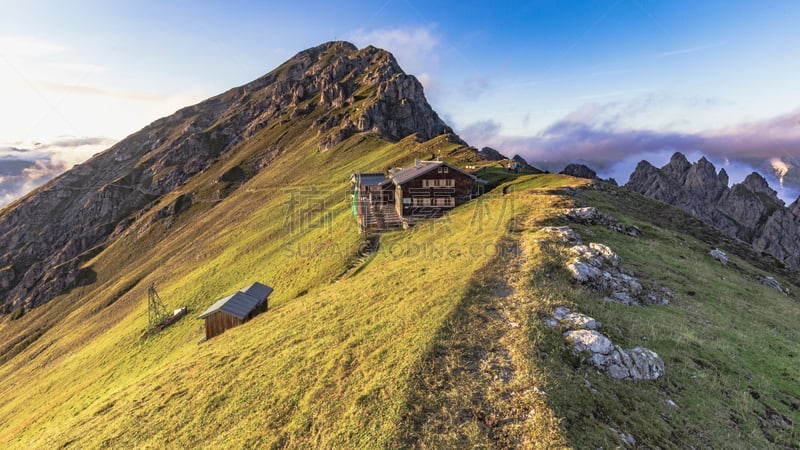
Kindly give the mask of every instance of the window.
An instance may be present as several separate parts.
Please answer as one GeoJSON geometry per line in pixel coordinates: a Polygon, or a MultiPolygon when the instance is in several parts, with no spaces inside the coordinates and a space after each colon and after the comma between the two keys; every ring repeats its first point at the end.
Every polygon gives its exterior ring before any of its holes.
{"type": "Polygon", "coordinates": [[[427,207],[431,206],[431,201],[432,199],[428,197],[414,197],[412,200],[412,206],[415,207],[427,207]]]}
{"type": "Polygon", "coordinates": [[[453,197],[435,197],[434,200],[434,206],[445,207],[451,207],[455,206],[454,199],[453,197]]]}
{"type": "Polygon", "coordinates": [[[423,188],[440,187],[455,187],[455,179],[422,179],[423,188]]]}

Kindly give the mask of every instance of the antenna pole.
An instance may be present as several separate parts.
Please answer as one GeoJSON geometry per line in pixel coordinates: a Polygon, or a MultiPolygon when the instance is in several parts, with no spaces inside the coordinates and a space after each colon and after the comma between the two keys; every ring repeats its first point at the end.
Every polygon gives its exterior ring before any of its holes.
{"type": "Polygon", "coordinates": [[[166,309],[160,297],[155,289],[154,283],[151,283],[148,289],[148,310],[149,328],[152,329],[161,324],[167,316],[166,309]]]}

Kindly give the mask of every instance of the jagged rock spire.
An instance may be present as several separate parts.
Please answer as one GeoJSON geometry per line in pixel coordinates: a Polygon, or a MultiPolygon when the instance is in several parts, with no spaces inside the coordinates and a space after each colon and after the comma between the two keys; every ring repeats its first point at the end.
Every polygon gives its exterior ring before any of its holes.
{"type": "Polygon", "coordinates": [[[768,252],[795,268],[800,268],[800,208],[797,201],[787,209],[761,174],[753,172],[741,183],[728,187],[729,177],[723,168],[718,174],[712,163],[703,157],[697,163],[691,164],[682,153],[675,153],[668,164],[659,169],[644,161],[640,162],[625,187],[645,195],[679,207],[727,233],[752,244],[756,250],[768,252]]]}

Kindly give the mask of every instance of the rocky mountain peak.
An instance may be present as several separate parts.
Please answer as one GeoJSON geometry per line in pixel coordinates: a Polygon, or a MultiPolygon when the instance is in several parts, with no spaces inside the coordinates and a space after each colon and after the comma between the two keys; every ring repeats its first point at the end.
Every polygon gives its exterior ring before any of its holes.
{"type": "Polygon", "coordinates": [[[696,164],[692,166],[693,171],[699,174],[703,177],[712,178],[716,178],[717,174],[715,166],[707,159],[703,156],[696,164]]]}
{"type": "Polygon", "coordinates": [[[410,135],[416,135],[418,140],[426,140],[452,131],[436,114],[425,99],[423,86],[416,78],[403,72],[392,54],[383,50],[370,46],[360,50],[347,43],[329,43],[323,52],[317,53],[317,61],[298,79],[303,99],[316,92],[320,93],[319,106],[328,109],[346,109],[338,113],[317,121],[322,136],[320,147],[325,151],[355,133],[371,132],[391,140],[398,140],[410,135]]]}
{"type": "Polygon", "coordinates": [[[790,204],[788,208],[790,212],[791,212],[798,217],[800,217],[800,197],[799,197],[791,204],[790,204]]]}
{"type": "Polygon", "coordinates": [[[719,182],[723,185],[727,187],[729,183],[729,176],[724,168],[723,168],[719,170],[718,178],[719,182]]]}
{"type": "Polygon", "coordinates": [[[713,201],[719,198],[727,187],[727,183],[722,183],[713,164],[704,157],[694,164],[691,164],[684,180],[684,185],[693,192],[694,195],[702,197],[707,201],[713,201]]]}
{"type": "Polygon", "coordinates": [[[675,152],[672,156],[669,163],[666,166],[662,167],[662,171],[671,178],[678,179],[683,179],[692,166],[689,162],[685,155],[679,152],[675,152]]]}
{"type": "Polygon", "coordinates": [[[667,176],[667,169],[658,169],[647,161],[642,160],[638,163],[628,182],[625,186],[629,189],[636,191],[650,197],[669,203],[674,203],[680,194],[680,185],[676,179],[680,180],[685,171],[677,172],[673,170],[673,176],[667,176]]]}
{"type": "Polygon", "coordinates": [[[756,172],[751,172],[743,181],[741,185],[746,187],[756,193],[766,194],[768,197],[776,202],[783,202],[777,197],[777,192],[770,187],[766,179],[761,175],[756,172]]]}
{"type": "Polygon", "coordinates": [[[639,173],[643,173],[652,172],[653,170],[657,170],[658,169],[649,162],[645,160],[641,160],[637,165],[633,173],[633,175],[635,175],[639,173]]]}
{"type": "Polygon", "coordinates": [[[587,166],[582,164],[570,163],[559,173],[579,178],[592,179],[598,179],[597,174],[594,170],[587,166]]]}
{"type": "Polygon", "coordinates": [[[529,164],[527,160],[520,155],[516,154],[510,159],[519,164],[523,171],[532,172],[541,172],[540,170],[533,166],[529,164]]]}
{"type": "Polygon", "coordinates": [[[508,159],[507,157],[502,154],[497,150],[490,147],[483,147],[478,153],[483,157],[488,160],[492,161],[496,161],[508,159]]]}
{"type": "MultiPolygon", "coordinates": [[[[320,150],[327,151],[356,133],[372,133],[392,142],[412,135],[420,142],[452,131],[433,110],[425,98],[423,87],[416,78],[404,72],[390,53],[371,46],[360,50],[350,42],[334,41],[301,51],[274,70],[257,79],[157,120],[108,149],[53,180],[0,213],[0,310],[7,312],[14,308],[36,306],[83,283],[91,282],[92,274],[84,269],[84,263],[112,237],[124,232],[146,211],[159,202],[162,197],[176,190],[267,129],[277,127],[299,127],[308,138],[316,138],[320,150]]],[[[249,177],[292,148],[287,143],[273,142],[251,158],[249,174],[240,173],[235,178],[249,177]]],[[[161,204],[159,211],[167,215],[181,211],[192,198],[185,195],[181,208],[161,204]]]]}

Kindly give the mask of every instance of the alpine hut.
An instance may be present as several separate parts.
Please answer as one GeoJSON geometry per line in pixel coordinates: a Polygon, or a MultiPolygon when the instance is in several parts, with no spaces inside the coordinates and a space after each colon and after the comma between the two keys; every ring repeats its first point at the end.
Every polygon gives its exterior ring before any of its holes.
{"type": "Polygon", "coordinates": [[[354,173],[350,179],[353,186],[353,216],[357,218],[362,230],[395,228],[417,218],[426,218],[439,216],[481,194],[486,181],[443,161],[425,161],[415,160],[414,166],[390,170],[388,177],[380,173],[354,173]]]}

